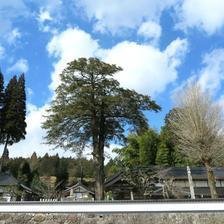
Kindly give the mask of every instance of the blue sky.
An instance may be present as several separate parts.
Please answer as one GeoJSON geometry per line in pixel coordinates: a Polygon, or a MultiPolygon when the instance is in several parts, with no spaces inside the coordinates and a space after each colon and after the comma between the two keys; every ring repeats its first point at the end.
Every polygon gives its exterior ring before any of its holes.
{"type": "MultiPolygon", "coordinates": [[[[224,0],[219,0],[121,0],[9,0],[0,2],[0,67],[5,76],[5,83],[15,74],[25,73],[27,92],[27,135],[25,140],[10,147],[10,156],[30,156],[34,150],[39,155],[44,155],[51,148],[43,143],[44,130],[40,128],[46,108],[54,95],[54,90],[61,83],[58,75],[65,67],[67,62],[80,57],[97,57],[109,63],[114,63],[122,67],[123,71],[115,76],[123,86],[151,96],[162,106],[162,112],[157,114],[151,113],[147,114],[151,126],[159,130],[165,115],[175,103],[172,99],[175,93],[190,80],[196,80],[201,84],[202,88],[211,92],[215,99],[224,105],[223,85],[224,73],[224,0]]],[[[71,154],[58,149],[60,155],[67,156],[71,154]]],[[[55,154],[55,151],[50,151],[50,154],[55,154]]]]}

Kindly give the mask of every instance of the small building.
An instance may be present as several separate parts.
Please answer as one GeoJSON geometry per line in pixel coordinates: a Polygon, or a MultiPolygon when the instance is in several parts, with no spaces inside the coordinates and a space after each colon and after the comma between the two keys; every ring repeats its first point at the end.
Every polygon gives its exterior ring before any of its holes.
{"type": "Polygon", "coordinates": [[[0,201],[5,201],[10,202],[8,201],[26,200],[27,198],[31,198],[31,197],[33,194],[32,190],[26,186],[22,184],[20,184],[18,180],[8,171],[0,173],[0,201]]]}
{"type": "MultiPolygon", "coordinates": [[[[172,183],[175,188],[179,191],[180,195],[180,197],[185,198],[190,198],[190,193],[189,182],[187,173],[187,169],[184,167],[179,168],[175,167],[171,167],[163,170],[159,173],[159,176],[162,181],[161,188],[156,190],[158,191],[154,194],[158,193],[160,194],[162,193],[164,185],[162,184],[172,179],[172,183]]],[[[207,175],[207,171],[205,167],[192,167],[194,168],[190,168],[193,181],[194,191],[196,199],[197,198],[209,198],[211,197],[208,182],[207,175]]],[[[218,168],[213,169],[216,181],[216,186],[218,195],[220,198],[224,198],[224,170],[223,166],[218,168]]]]}
{"type": "MultiPolygon", "coordinates": [[[[171,167],[166,169],[161,170],[156,174],[157,180],[155,183],[153,191],[150,196],[151,199],[174,198],[190,198],[190,191],[187,170],[185,167],[178,168],[176,167],[171,167]],[[173,192],[166,192],[171,191],[173,192]]],[[[107,179],[105,183],[105,190],[110,194],[112,199],[117,200],[139,200],[146,199],[141,190],[142,189],[138,189],[126,181],[123,171],[118,173],[107,179]]],[[[208,184],[206,168],[204,167],[195,167],[191,169],[191,173],[193,181],[194,189],[195,194],[196,198],[210,198],[210,190],[208,184]]],[[[220,198],[224,198],[224,168],[223,167],[219,168],[214,168],[214,175],[215,173],[217,191],[220,198]]]]}
{"type": "Polygon", "coordinates": [[[15,201],[16,199],[17,192],[18,188],[18,180],[12,176],[13,175],[9,172],[3,172],[5,173],[0,173],[0,201],[7,201],[7,202],[11,201],[15,201]]]}
{"type": "Polygon", "coordinates": [[[84,185],[81,181],[78,181],[76,184],[70,187],[68,187],[64,190],[63,195],[61,200],[64,201],[75,201],[90,200],[94,200],[94,196],[95,196],[94,192],[88,187],[84,185]]]}

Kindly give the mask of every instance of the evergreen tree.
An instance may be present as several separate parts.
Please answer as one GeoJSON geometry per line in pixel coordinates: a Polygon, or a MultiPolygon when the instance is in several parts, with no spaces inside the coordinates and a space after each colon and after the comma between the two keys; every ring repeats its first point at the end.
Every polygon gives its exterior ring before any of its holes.
{"type": "Polygon", "coordinates": [[[9,82],[5,90],[5,104],[3,110],[4,123],[3,125],[4,141],[5,145],[4,150],[6,150],[8,145],[18,141],[17,135],[18,131],[17,114],[17,102],[18,96],[17,79],[15,75],[9,82]]]}
{"type": "Polygon", "coordinates": [[[159,146],[157,153],[156,160],[156,164],[162,166],[166,167],[170,165],[169,156],[169,150],[166,145],[165,143],[161,143],[159,146]]]}
{"type": "Polygon", "coordinates": [[[155,165],[156,156],[159,142],[159,137],[158,133],[154,130],[152,129],[148,129],[148,130],[138,137],[139,147],[139,154],[140,164],[142,164],[144,166],[148,166],[155,165]]]}
{"type": "Polygon", "coordinates": [[[30,187],[32,180],[32,174],[29,163],[26,160],[20,167],[17,178],[18,178],[19,181],[23,184],[29,187],[30,187]]]}
{"type": "Polygon", "coordinates": [[[62,158],[61,160],[60,158],[59,166],[57,168],[56,176],[57,190],[62,190],[65,186],[68,180],[68,164],[66,160],[62,158]]]}
{"type": "Polygon", "coordinates": [[[96,183],[95,187],[96,199],[100,200],[104,199],[104,147],[108,145],[113,140],[123,140],[125,129],[128,126],[138,131],[148,127],[148,122],[143,112],[148,110],[159,111],[160,107],[148,96],[139,94],[132,90],[121,88],[118,82],[113,77],[114,74],[123,70],[119,67],[105,63],[96,58],[85,59],[84,57],[69,63],[67,68],[61,73],[61,83],[56,91],[56,98],[52,103],[46,121],[43,125],[43,128],[47,129],[47,134],[46,139],[48,144],[66,149],[79,151],[84,149],[86,145],[92,145],[92,154],[95,162],[96,178],[96,183]]]}
{"type": "Polygon", "coordinates": [[[25,92],[25,84],[24,75],[20,75],[18,82],[16,76],[13,77],[8,84],[5,90],[5,101],[3,111],[3,130],[2,134],[5,146],[4,151],[7,149],[8,144],[11,145],[14,143],[18,142],[22,139],[25,139],[26,130],[25,132],[26,124],[25,120],[26,112],[26,108],[25,99],[26,101],[25,92]]]}
{"type": "Polygon", "coordinates": [[[4,136],[2,140],[3,130],[3,123],[4,125],[3,120],[4,122],[3,110],[5,102],[4,86],[4,78],[2,73],[0,70],[0,142],[2,142],[4,138],[4,136]]]}
{"type": "Polygon", "coordinates": [[[17,86],[18,90],[17,94],[17,115],[18,129],[19,129],[17,134],[19,139],[25,139],[26,131],[26,127],[27,125],[25,120],[26,118],[26,101],[25,84],[25,78],[23,73],[19,78],[18,81],[17,86]]]}
{"type": "Polygon", "coordinates": [[[31,168],[32,171],[37,170],[38,166],[38,160],[36,152],[34,152],[31,156],[30,160],[30,164],[31,168]]]}

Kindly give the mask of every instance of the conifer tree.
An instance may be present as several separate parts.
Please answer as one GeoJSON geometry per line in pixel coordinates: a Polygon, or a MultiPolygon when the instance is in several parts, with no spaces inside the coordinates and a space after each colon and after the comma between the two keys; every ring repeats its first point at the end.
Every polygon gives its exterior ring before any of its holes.
{"type": "Polygon", "coordinates": [[[30,166],[32,171],[37,170],[38,166],[38,160],[36,152],[34,152],[31,157],[30,160],[30,166]]]}
{"type": "Polygon", "coordinates": [[[19,169],[18,175],[17,177],[20,182],[25,185],[29,187],[30,187],[30,186],[32,179],[32,175],[29,163],[26,161],[22,164],[21,165],[19,169]]]}
{"type": "Polygon", "coordinates": [[[159,146],[157,153],[156,160],[156,164],[159,165],[163,166],[165,167],[170,165],[169,162],[170,164],[169,157],[169,150],[166,145],[165,143],[161,143],[159,146]]]}
{"type": "Polygon", "coordinates": [[[18,138],[23,139],[25,139],[26,131],[26,120],[25,122],[26,116],[26,101],[25,84],[25,78],[23,73],[19,78],[18,81],[17,85],[18,87],[18,93],[17,98],[18,96],[17,103],[17,119],[19,128],[18,137],[18,138]]]}
{"type": "Polygon", "coordinates": [[[5,147],[4,145],[4,152],[7,148],[8,144],[11,144],[18,141],[17,137],[18,129],[17,110],[17,100],[18,96],[17,85],[17,79],[15,75],[9,82],[5,90],[5,104],[3,110],[3,134],[5,147]]]}
{"type": "Polygon", "coordinates": [[[1,96],[2,94],[3,104],[1,116],[2,120],[1,127],[1,141],[5,146],[4,145],[3,155],[8,151],[7,146],[20,141],[21,139],[25,139],[26,130],[25,132],[26,124],[25,120],[26,112],[26,102],[25,85],[25,81],[24,76],[22,73],[17,82],[17,77],[15,76],[10,80],[5,90],[5,94],[3,91],[1,92],[2,89],[1,82],[3,83],[3,76],[0,75],[0,99],[1,101],[1,96]]]}
{"type": "Polygon", "coordinates": [[[3,116],[4,100],[4,78],[2,73],[0,70],[0,142],[1,142],[3,130],[3,116]]]}
{"type": "Polygon", "coordinates": [[[118,66],[105,63],[96,58],[80,58],[69,63],[67,68],[61,73],[61,83],[56,92],[56,97],[48,111],[49,113],[42,127],[48,130],[46,138],[48,144],[52,144],[56,147],[77,151],[83,150],[86,145],[92,147],[92,153],[95,164],[96,175],[95,177],[96,183],[95,187],[96,199],[101,201],[104,197],[104,147],[109,145],[112,140],[123,140],[125,129],[127,126],[136,131],[143,130],[148,127],[148,122],[143,112],[148,110],[159,111],[160,107],[148,96],[140,94],[132,90],[122,88],[117,80],[113,79],[114,74],[123,70],[118,66]]]}

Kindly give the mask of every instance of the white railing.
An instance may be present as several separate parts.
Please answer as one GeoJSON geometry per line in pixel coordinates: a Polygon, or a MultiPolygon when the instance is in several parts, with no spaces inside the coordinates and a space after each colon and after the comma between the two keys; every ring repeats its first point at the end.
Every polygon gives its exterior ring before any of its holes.
{"type": "Polygon", "coordinates": [[[119,202],[114,201],[112,202],[24,202],[4,203],[0,203],[0,212],[10,212],[33,213],[95,213],[110,213],[141,212],[224,212],[224,201],[220,200],[214,201],[199,201],[160,201],[156,202],[136,201],[131,202],[127,201],[119,202]]]}

